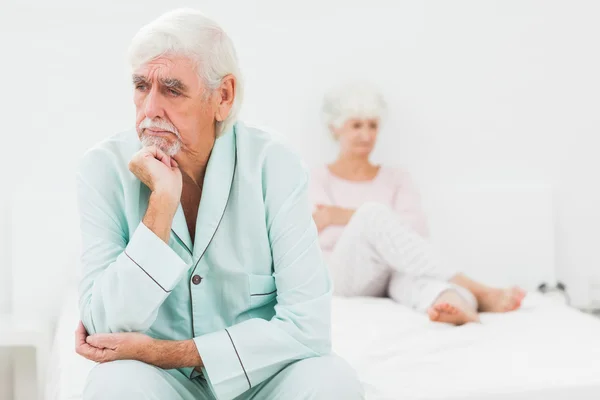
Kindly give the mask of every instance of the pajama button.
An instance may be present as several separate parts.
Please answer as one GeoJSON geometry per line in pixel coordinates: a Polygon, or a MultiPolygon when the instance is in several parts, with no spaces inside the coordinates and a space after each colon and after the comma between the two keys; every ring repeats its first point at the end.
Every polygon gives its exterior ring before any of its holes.
{"type": "Polygon", "coordinates": [[[192,278],[192,283],[196,285],[197,285],[201,282],[202,278],[198,275],[194,275],[192,278]]]}

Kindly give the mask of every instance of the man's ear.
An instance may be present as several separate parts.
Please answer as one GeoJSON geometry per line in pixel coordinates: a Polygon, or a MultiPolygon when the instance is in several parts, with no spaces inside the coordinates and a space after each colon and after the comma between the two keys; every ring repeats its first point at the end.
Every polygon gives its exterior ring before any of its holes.
{"type": "Polygon", "coordinates": [[[237,83],[235,77],[231,74],[224,77],[216,91],[217,99],[217,109],[215,115],[215,119],[220,122],[224,121],[228,117],[232,107],[235,98],[236,92],[236,87],[237,83]]]}

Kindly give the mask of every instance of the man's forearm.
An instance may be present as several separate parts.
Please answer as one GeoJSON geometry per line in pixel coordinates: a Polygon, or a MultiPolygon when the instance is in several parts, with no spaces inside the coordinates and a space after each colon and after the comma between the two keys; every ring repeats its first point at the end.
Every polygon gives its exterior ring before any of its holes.
{"type": "Polygon", "coordinates": [[[153,192],[150,197],[147,211],[143,219],[143,223],[147,227],[166,243],[168,244],[169,240],[172,223],[178,205],[168,196],[153,192]]]}
{"type": "Polygon", "coordinates": [[[149,363],[163,369],[169,369],[190,367],[194,367],[199,371],[203,364],[194,341],[190,339],[181,341],[163,340],[155,340],[152,345],[147,349],[148,353],[142,361],[149,363]]]}

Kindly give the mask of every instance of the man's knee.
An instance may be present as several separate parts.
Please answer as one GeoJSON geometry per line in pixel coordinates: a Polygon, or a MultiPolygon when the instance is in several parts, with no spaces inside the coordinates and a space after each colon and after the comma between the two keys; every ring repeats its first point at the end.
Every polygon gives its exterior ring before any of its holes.
{"type": "Polygon", "coordinates": [[[298,394],[303,393],[299,398],[304,399],[322,400],[329,399],[343,399],[347,400],[364,399],[364,391],[355,371],[341,358],[334,355],[328,356],[316,357],[303,360],[295,363],[287,368],[287,379],[291,384],[295,386],[298,394]]]}
{"type": "Polygon", "coordinates": [[[83,400],[110,399],[149,399],[160,398],[155,396],[159,394],[162,389],[160,386],[166,383],[159,369],[151,365],[139,361],[129,360],[120,360],[96,365],[89,373],[84,390],[83,400]]]}

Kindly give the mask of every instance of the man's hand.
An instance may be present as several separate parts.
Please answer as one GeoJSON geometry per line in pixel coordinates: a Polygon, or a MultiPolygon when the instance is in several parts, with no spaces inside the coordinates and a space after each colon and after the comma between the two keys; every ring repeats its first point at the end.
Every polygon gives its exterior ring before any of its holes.
{"type": "Polygon", "coordinates": [[[129,164],[130,171],[144,183],[152,192],[147,210],[142,222],[168,245],[172,221],[180,201],[182,189],[182,174],[176,161],[167,155],[156,146],[150,146],[141,149],[134,155],[129,164]]]}
{"type": "Polygon", "coordinates": [[[96,362],[103,363],[118,360],[136,360],[148,363],[152,357],[153,349],[155,346],[156,340],[144,334],[135,332],[103,334],[88,335],[83,323],[80,321],[75,333],[76,347],[76,352],[80,355],[88,359],[96,362]]]}
{"type": "Polygon", "coordinates": [[[79,322],[75,335],[76,352],[86,358],[96,362],[103,363],[118,360],[136,360],[165,369],[193,367],[200,373],[203,363],[193,339],[176,341],[154,339],[141,333],[132,332],[88,335],[83,323],[79,322]]]}
{"type": "Polygon", "coordinates": [[[149,187],[152,192],[160,195],[163,199],[168,200],[176,207],[180,200],[182,188],[182,175],[175,160],[167,155],[155,145],[143,148],[134,155],[129,163],[129,169],[137,178],[149,187]]]}

